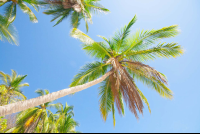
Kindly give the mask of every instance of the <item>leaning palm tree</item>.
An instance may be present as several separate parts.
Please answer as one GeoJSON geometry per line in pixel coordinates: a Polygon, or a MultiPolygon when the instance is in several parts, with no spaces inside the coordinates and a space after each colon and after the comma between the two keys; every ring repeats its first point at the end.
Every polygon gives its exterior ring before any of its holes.
{"type": "Polygon", "coordinates": [[[23,93],[21,89],[22,88],[26,86],[30,86],[29,85],[28,83],[22,83],[22,82],[26,77],[28,75],[17,75],[17,72],[13,70],[12,69],[12,74],[11,76],[7,74],[3,73],[5,72],[0,71],[0,79],[2,82],[2,84],[0,84],[0,97],[1,95],[0,102],[0,106],[9,104],[10,103],[11,103],[22,100],[26,100],[26,96],[23,93]]]}
{"type": "Polygon", "coordinates": [[[50,9],[48,9],[43,13],[49,15],[53,15],[53,19],[51,21],[57,20],[56,24],[54,26],[58,25],[58,24],[71,15],[71,23],[72,27],[76,28],[79,26],[81,19],[84,19],[86,23],[86,28],[88,32],[88,20],[91,24],[92,22],[92,13],[96,13],[105,12],[103,13],[109,12],[109,10],[105,8],[100,4],[99,5],[99,0],[45,0],[49,6],[47,7],[50,9]]]}
{"type": "Polygon", "coordinates": [[[157,71],[151,67],[141,62],[149,60],[156,59],[156,57],[163,57],[168,58],[180,56],[183,52],[181,46],[176,43],[158,43],[156,46],[156,42],[162,39],[166,38],[175,37],[179,33],[178,26],[176,25],[171,26],[156,30],[146,30],[138,31],[130,37],[129,35],[131,26],[136,22],[136,15],[121,31],[116,33],[114,37],[110,39],[101,36],[106,42],[96,42],[88,36],[82,32],[74,28],[71,33],[72,36],[79,39],[84,43],[83,48],[88,54],[100,60],[96,62],[90,63],[83,67],[80,73],[75,76],[72,83],[70,88],[61,90],[41,97],[32,99],[1,107],[0,108],[0,116],[24,110],[65,96],[71,94],[81,91],[96,84],[101,83],[100,92],[101,97],[100,100],[100,109],[104,120],[106,120],[108,113],[112,111],[114,116],[115,110],[115,104],[120,114],[124,114],[123,98],[127,104],[128,104],[129,108],[135,115],[138,119],[137,109],[141,113],[143,113],[143,101],[148,105],[147,99],[145,97],[136,85],[135,80],[137,79],[143,82],[147,86],[152,88],[158,92],[162,97],[172,98],[172,91],[166,86],[167,82],[166,77],[161,73],[157,71]]]}
{"type": "Polygon", "coordinates": [[[12,24],[8,24],[7,22],[7,18],[1,15],[0,16],[0,40],[3,41],[7,40],[8,42],[12,44],[16,44],[16,45],[18,44],[17,39],[17,33],[15,28],[12,24]]]}
{"type": "MultiPolygon", "coordinates": [[[[53,116],[53,113],[49,110],[46,108],[57,107],[55,106],[59,104],[49,104],[52,102],[46,102],[48,103],[41,104],[41,105],[37,107],[31,108],[22,112],[18,114],[16,123],[16,127],[10,129],[6,132],[21,133],[31,133],[35,132],[37,126],[38,127],[40,128],[40,131],[44,131],[45,129],[49,129],[44,127],[44,124],[47,124],[49,120],[49,117],[53,116]]],[[[49,91],[47,90],[36,90],[36,93],[40,95],[41,96],[49,94],[49,91]]]]}
{"type": "Polygon", "coordinates": [[[5,16],[7,16],[8,20],[7,19],[7,24],[9,24],[13,22],[15,20],[16,16],[17,6],[19,6],[19,7],[24,13],[28,14],[31,22],[37,23],[38,21],[35,15],[32,11],[27,5],[27,4],[30,5],[37,11],[39,10],[40,1],[38,0],[4,0],[0,2],[0,7],[4,5],[6,6],[5,11],[5,16]]]}

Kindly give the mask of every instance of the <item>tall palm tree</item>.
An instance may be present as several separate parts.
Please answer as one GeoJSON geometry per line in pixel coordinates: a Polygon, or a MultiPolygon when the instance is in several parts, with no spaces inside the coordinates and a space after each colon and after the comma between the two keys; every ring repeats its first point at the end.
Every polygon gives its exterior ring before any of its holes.
{"type": "Polygon", "coordinates": [[[58,25],[58,24],[71,15],[71,23],[72,27],[76,28],[79,26],[81,19],[84,19],[86,24],[86,28],[88,32],[88,20],[91,24],[92,22],[92,13],[96,13],[105,12],[103,13],[109,12],[109,10],[105,8],[100,4],[99,5],[99,0],[45,0],[50,7],[47,7],[50,9],[48,9],[43,13],[49,15],[53,15],[53,19],[51,21],[57,20],[56,24],[54,26],[58,25]]]}
{"type": "Polygon", "coordinates": [[[6,6],[5,11],[5,16],[7,16],[8,20],[7,19],[7,24],[9,24],[13,22],[15,20],[16,16],[17,4],[21,10],[25,13],[28,14],[31,22],[37,23],[38,21],[35,15],[32,11],[27,5],[27,4],[30,5],[37,11],[39,10],[40,1],[38,0],[4,0],[0,2],[0,7],[4,5],[6,6]]]}
{"type": "MultiPolygon", "coordinates": [[[[53,113],[49,110],[47,108],[55,107],[58,104],[49,104],[52,102],[46,102],[48,103],[41,104],[41,105],[37,107],[31,108],[22,112],[17,115],[16,127],[10,129],[6,132],[21,133],[31,133],[35,132],[37,126],[38,128],[39,126],[40,131],[44,131],[44,129],[49,129],[44,127],[44,124],[47,124],[49,120],[49,116],[53,116],[53,113]]],[[[46,95],[44,94],[49,94],[49,91],[47,90],[35,90],[37,91],[35,92],[41,96],[46,95]]]]}
{"type": "Polygon", "coordinates": [[[26,87],[24,86],[29,86],[29,84],[27,83],[22,83],[22,82],[26,77],[28,75],[17,75],[17,72],[13,70],[12,69],[12,74],[11,76],[7,74],[3,73],[5,72],[0,71],[0,79],[2,82],[2,84],[0,84],[0,97],[1,95],[0,102],[0,106],[9,104],[10,103],[11,103],[22,100],[26,100],[26,96],[22,93],[21,88],[26,87]]]}
{"type": "Polygon", "coordinates": [[[16,44],[16,45],[18,44],[17,39],[17,33],[15,28],[12,24],[8,24],[7,22],[7,18],[1,15],[0,16],[0,40],[2,41],[6,40],[10,43],[12,44],[16,44]]]}
{"type": "Polygon", "coordinates": [[[110,39],[101,36],[106,42],[96,42],[88,36],[82,32],[76,29],[72,29],[71,35],[76,38],[77,38],[83,42],[83,48],[88,54],[97,59],[99,59],[99,61],[88,64],[82,68],[80,73],[75,76],[71,85],[70,84],[71,88],[65,89],[43,96],[39,98],[35,98],[1,107],[0,108],[0,116],[24,110],[41,104],[47,102],[66,96],[66,95],[81,91],[96,84],[101,83],[100,92],[101,97],[100,100],[100,109],[104,120],[106,120],[108,113],[112,111],[114,116],[115,109],[114,104],[115,104],[120,114],[124,114],[123,104],[122,97],[128,105],[130,110],[134,113],[138,119],[137,109],[141,114],[143,111],[143,105],[142,100],[148,105],[147,99],[145,97],[136,85],[135,83],[135,79],[142,81],[146,85],[152,88],[158,92],[162,97],[172,98],[172,92],[166,85],[167,81],[165,76],[151,67],[141,62],[156,59],[156,57],[163,57],[168,58],[180,56],[183,52],[181,46],[176,43],[159,43],[156,46],[152,47],[158,41],[165,38],[175,37],[179,33],[178,26],[176,25],[171,26],[156,30],[146,30],[138,31],[133,35],[129,37],[131,27],[136,21],[136,15],[121,31],[116,33],[114,37],[110,39]]]}

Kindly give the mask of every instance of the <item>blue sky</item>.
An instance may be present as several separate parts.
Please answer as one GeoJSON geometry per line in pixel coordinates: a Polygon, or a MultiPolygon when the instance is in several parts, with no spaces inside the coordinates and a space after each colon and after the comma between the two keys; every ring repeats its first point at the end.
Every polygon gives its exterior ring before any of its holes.
{"type": "MultiPolygon", "coordinates": [[[[57,100],[55,102],[67,103],[74,106],[75,118],[81,125],[76,129],[85,132],[200,132],[200,110],[199,101],[200,89],[199,80],[200,70],[199,72],[200,64],[199,59],[200,55],[199,34],[200,28],[199,24],[200,20],[200,1],[198,0],[108,0],[102,0],[102,4],[111,11],[111,13],[93,16],[93,23],[90,27],[88,35],[97,41],[102,40],[96,35],[102,35],[108,37],[112,36],[115,31],[127,24],[136,14],[139,19],[132,28],[132,32],[138,29],[157,29],[175,24],[179,25],[181,31],[180,35],[174,38],[163,40],[163,42],[177,42],[184,47],[185,51],[184,55],[175,59],[158,59],[147,63],[167,76],[169,83],[169,87],[174,93],[174,100],[168,100],[160,97],[156,92],[141,84],[137,83],[140,88],[149,101],[152,112],[150,115],[146,106],[143,114],[138,121],[133,115],[126,107],[125,112],[125,117],[116,114],[116,127],[113,128],[112,117],[111,113],[106,123],[100,116],[99,108],[98,85],[89,88],[74,95],[67,96],[57,100]]],[[[23,89],[24,94],[30,99],[38,95],[33,92],[37,89],[49,89],[51,92],[60,90],[68,87],[73,77],[85,63],[95,61],[90,57],[81,49],[80,42],[69,36],[70,29],[70,24],[68,20],[63,21],[60,25],[53,27],[54,23],[49,23],[52,17],[42,14],[42,9],[39,13],[35,12],[40,23],[35,24],[31,23],[27,15],[18,10],[16,19],[14,23],[18,31],[20,44],[18,47],[5,42],[0,42],[0,70],[10,74],[12,69],[16,70],[19,74],[28,75],[25,81],[31,85],[23,89]]],[[[85,32],[85,24],[83,21],[79,29],[85,32]]],[[[1,14],[3,9],[0,9],[1,14]]]]}

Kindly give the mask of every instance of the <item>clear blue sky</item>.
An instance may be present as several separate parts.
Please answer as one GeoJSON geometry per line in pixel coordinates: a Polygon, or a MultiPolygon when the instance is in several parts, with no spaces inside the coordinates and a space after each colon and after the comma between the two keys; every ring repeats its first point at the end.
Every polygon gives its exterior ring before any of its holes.
{"type": "MultiPolygon", "coordinates": [[[[170,89],[174,92],[174,100],[169,100],[162,98],[154,91],[145,86],[140,83],[138,85],[150,103],[152,114],[149,113],[147,107],[145,107],[144,114],[140,116],[140,120],[138,122],[132,113],[126,107],[125,112],[125,118],[116,114],[116,125],[115,129],[113,128],[112,115],[110,114],[106,124],[102,119],[100,115],[99,108],[98,85],[97,85],[73,95],[67,96],[56,101],[69,104],[74,106],[75,118],[81,125],[76,129],[85,132],[200,132],[200,107],[199,103],[200,89],[199,79],[200,73],[200,64],[199,60],[200,54],[199,34],[200,28],[200,1],[198,0],[102,0],[102,4],[112,12],[110,14],[94,16],[92,25],[90,25],[89,36],[98,41],[101,40],[97,35],[102,35],[107,37],[112,36],[114,32],[127,24],[137,13],[138,20],[132,28],[132,32],[138,29],[157,29],[175,24],[178,24],[181,30],[181,34],[174,38],[162,41],[171,42],[177,42],[184,47],[186,51],[184,55],[175,59],[160,59],[146,63],[163,73],[168,77],[170,89]]],[[[36,13],[39,23],[35,24],[31,23],[27,15],[18,10],[16,19],[14,23],[18,31],[19,35],[20,46],[16,46],[6,43],[0,42],[0,70],[10,74],[12,69],[16,70],[19,74],[28,75],[25,81],[31,85],[23,89],[24,93],[29,99],[37,96],[34,92],[37,88],[48,89],[52,92],[60,90],[68,87],[73,77],[85,63],[93,61],[81,48],[79,41],[69,36],[70,29],[70,24],[68,20],[63,21],[60,25],[53,27],[54,23],[50,23],[51,16],[45,16],[42,12],[36,13]]],[[[85,23],[83,22],[79,29],[85,32],[85,23]]],[[[2,13],[2,8],[0,11],[2,13]]]]}

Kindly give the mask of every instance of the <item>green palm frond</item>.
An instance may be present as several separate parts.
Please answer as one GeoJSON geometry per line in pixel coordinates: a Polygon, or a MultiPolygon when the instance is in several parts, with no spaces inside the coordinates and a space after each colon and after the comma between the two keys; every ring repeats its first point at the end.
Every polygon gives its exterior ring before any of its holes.
{"type": "Polygon", "coordinates": [[[23,99],[21,100],[26,100],[27,98],[25,95],[19,92],[15,91],[13,91],[14,96],[18,96],[19,97],[23,99]]]}
{"type": "Polygon", "coordinates": [[[131,59],[135,61],[143,61],[156,59],[156,57],[158,57],[163,58],[161,57],[168,58],[174,58],[183,54],[184,52],[183,48],[179,45],[176,44],[178,43],[169,43],[167,44],[164,43],[160,44],[155,47],[149,49],[137,51],[133,51],[133,50],[128,53],[127,53],[126,57],[131,59]]]}
{"type": "Polygon", "coordinates": [[[7,21],[8,22],[6,22],[8,26],[15,20],[16,16],[16,4],[15,3],[12,3],[8,4],[9,5],[5,8],[6,14],[5,14],[7,21]]]}
{"type": "Polygon", "coordinates": [[[144,95],[141,91],[142,90],[138,90],[140,89],[136,86],[141,98],[148,107],[150,114],[151,112],[151,111],[148,101],[144,95]]]}
{"type": "Polygon", "coordinates": [[[100,105],[100,109],[103,120],[106,121],[109,111],[110,113],[112,109],[112,105],[114,105],[114,99],[113,95],[111,91],[109,80],[108,78],[102,82],[100,87],[99,90],[100,88],[99,92],[100,100],[99,99],[100,105]]]}
{"type": "Polygon", "coordinates": [[[112,110],[113,122],[113,123],[114,128],[116,124],[115,113],[115,108],[113,103],[112,106],[112,110]]]}
{"type": "Polygon", "coordinates": [[[95,80],[96,79],[102,75],[106,73],[108,66],[107,64],[103,64],[100,62],[92,62],[94,63],[89,63],[82,67],[80,72],[74,77],[70,86],[70,87],[74,87],[75,86],[84,84],[89,81],[95,80]]]}
{"type": "Polygon", "coordinates": [[[11,86],[11,87],[16,88],[17,88],[22,81],[28,76],[26,75],[22,76],[19,76],[15,79],[12,81],[11,86]]]}
{"type": "Polygon", "coordinates": [[[7,77],[5,73],[1,71],[0,72],[0,77],[1,81],[3,81],[6,85],[7,83],[7,77]]]}
{"type": "Polygon", "coordinates": [[[82,18],[82,17],[79,13],[75,12],[73,12],[71,16],[71,23],[72,27],[76,28],[80,25],[80,21],[82,18]]]}
{"type": "Polygon", "coordinates": [[[4,5],[7,1],[4,2],[0,1],[0,7],[4,5]]]}
{"type": "Polygon", "coordinates": [[[101,58],[107,56],[111,57],[111,54],[107,51],[109,51],[108,48],[108,47],[105,43],[101,42],[95,42],[89,37],[84,33],[79,30],[74,28],[71,33],[71,36],[78,39],[85,44],[82,45],[84,50],[90,55],[93,57],[95,56],[96,58],[103,59],[101,58]]]}
{"type": "Polygon", "coordinates": [[[26,87],[24,86],[29,86],[29,84],[28,83],[24,83],[22,84],[21,84],[17,87],[19,88],[26,87]]]}
{"type": "Polygon", "coordinates": [[[24,13],[28,14],[31,22],[35,23],[39,22],[38,21],[35,15],[31,10],[25,3],[20,0],[18,3],[19,6],[24,13]]]}
{"type": "Polygon", "coordinates": [[[87,35],[81,31],[75,28],[73,28],[70,34],[73,38],[78,39],[83,43],[86,44],[91,45],[96,42],[87,35]]]}
{"type": "Polygon", "coordinates": [[[128,53],[129,51],[134,50],[139,51],[137,50],[145,49],[150,46],[154,44],[154,43],[160,39],[174,37],[179,34],[178,26],[177,25],[173,25],[171,26],[166,27],[156,30],[149,30],[143,31],[145,30],[139,31],[138,31],[132,36],[134,37],[130,37],[127,42],[128,42],[127,47],[124,51],[123,53],[124,55],[128,53]]]}
{"type": "Polygon", "coordinates": [[[119,52],[119,49],[121,49],[124,47],[121,45],[125,45],[123,44],[125,41],[125,40],[128,36],[130,32],[130,29],[134,23],[135,23],[137,19],[136,14],[132,20],[131,20],[127,26],[123,26],[125,27],[120,30],[122,31],[117,32],[113,38],[114,42],[115,40],[115,45],[116,51],[114,48],[114,51],[119,52]]]}
{"type": "Polygon", "coordinates": [[[17,33],[15,28],[12,24],[8,25],[7,22],[9,21],[7,21],[8,19],[7,18],[2,16],[1,14],[0,17],[0,40],[3,41],[7,40],[9,43],[13,44],[18,45],[17,37],[17,33]]]}

